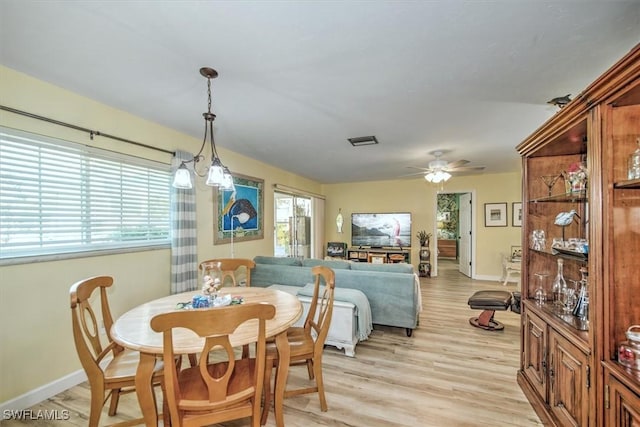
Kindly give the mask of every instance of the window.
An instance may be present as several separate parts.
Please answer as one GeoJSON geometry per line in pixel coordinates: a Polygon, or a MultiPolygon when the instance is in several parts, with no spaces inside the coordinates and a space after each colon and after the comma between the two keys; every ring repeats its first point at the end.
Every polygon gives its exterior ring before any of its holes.
{"type": "Polygon", "coordinates": [[[149,246],[166,245],[170,244],[170,169],[168,165],[56,139],[0,127],[0,258],[2,262],[22,257],[66,254],[149,246]]]}

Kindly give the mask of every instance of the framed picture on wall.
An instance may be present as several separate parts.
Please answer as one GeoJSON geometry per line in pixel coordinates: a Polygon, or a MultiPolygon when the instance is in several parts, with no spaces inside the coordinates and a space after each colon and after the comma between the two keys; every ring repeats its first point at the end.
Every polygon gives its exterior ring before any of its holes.
{"type": "Polygon", "coordinates": [[[232,174],[235,187],[235,191],[223,190],[214,187],[214,245],[230,243],[232,238],[234,242],[262,239],[264,235],[263,225],[264,199],[264,180],[257,178],[236,174],[232,174]]]}
{"type": "Polygon", "coordinates": [[[507,227],[507,203],[505,202],[503,203],[485,203],[485,227],[507,227]]]}
{"type": "Polygon", "coordinates": [[[516,202],[512,203],[512,226],[517,227],[521,227],[522,225],[522,203],[520,202],[516,202]]]}

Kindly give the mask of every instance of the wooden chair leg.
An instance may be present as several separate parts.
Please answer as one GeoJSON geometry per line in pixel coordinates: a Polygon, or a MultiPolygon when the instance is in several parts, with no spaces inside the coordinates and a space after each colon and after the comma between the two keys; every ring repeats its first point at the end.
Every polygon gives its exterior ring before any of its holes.
{"type": "Polygon", "coordinates": [[[321,411],[325,413],[328,409],[325,395],[324,391],[324,387],[322,369],[322,365],[321,360],[317,360],[314,364],[315,378],[317,389],[319,395],[321,411]]]}
{"type": "Polygon", "coordinates": [[[314,379],[314,364],[313,359],[307,359],[306,361],[309,379],[312,380],[314,379]]]}
{"type": "Polygon", "coordinates": [[[271,380],[274,363],[274,359],[267,359],[266,361],[264,378],[263,391],[263,405],[262,412],[260,420],[260,425],[265,425],[266,423],[271,404],[271,380]]]}
{"type": "Polygon", "coordinates": [[[242,355],[242,359],[246,359],[250,358],[250,349],[249,345],[244,345],[243,348],[242,355]]]}
{"type": "Polygon", "coordinates": [[[102,409],[104,404],[104,390],[102,384],[98,385],[90,384],[91,388],[91,395],[90,412],[88,424],[89,427],[98,427],[102,409]]]}
{"type": "Polygon", "coordinates": [[[197,359],[197,355],[193,353],[192,354],[188,354],[188,356],[189,362],[191,367],[194,367],[198,365],[197,359]]]}
{"type": "Polygon", "coordinates": [[[109,416],[113,416],[116,415],[118,403],[119,403],[120,391],[120,389],[115,389],[111,390],[111,395],[109,411],[108,412],[109,416]]]}
{"type": "Polygon", "coordinates": [[[168,404],[167,400],[166,389],[164,382],[163,381],[161,385],[162,401],[162,417],[164,426],[169,427],[171,426],[171,421],[168,404]]]}

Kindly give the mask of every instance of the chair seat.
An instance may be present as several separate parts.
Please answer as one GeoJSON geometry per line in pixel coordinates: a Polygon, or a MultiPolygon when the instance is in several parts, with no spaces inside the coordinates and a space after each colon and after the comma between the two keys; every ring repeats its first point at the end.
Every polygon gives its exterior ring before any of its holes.
{"type": "MultiPolygon", "coordinates": [[[[106,361],[103,368],[106,384],[126,382],[134,382],[136,372],[140,358],[139,352],[126,349],[113,358],[106,361]]],[[[163,363],[161,360],[157,360],[154,370],[154,384],[156,383],[155,378],[163,376],[163,363]]]]}
{"type": "MultiPolygon", "coordinates": [[[[292,361],[297,360],[301,358],[312,357],[314,349],[314,340],[305,332],[304,328],[298,327],[291,327],[287,332],[287,337],[290,349],[290,357],[292,361]]],[[[269,342],[267,345],[267,359],[277,359],[277,349],[274,342],[269,342]]]]}

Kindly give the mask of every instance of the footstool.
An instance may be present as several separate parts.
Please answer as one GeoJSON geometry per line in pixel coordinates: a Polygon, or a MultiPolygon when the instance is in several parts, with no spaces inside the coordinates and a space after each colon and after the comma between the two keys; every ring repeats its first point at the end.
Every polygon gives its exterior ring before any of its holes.
{"type": "Polygon", "coordinates": [[[512,296],[511,292],[498,290],[482,290],[475,293],[469,298],[468,303],[472,309],[482,309],[483,311],[479,316],[470,318],[469,323],[473,326],[487,330],[494,331],[503,330],[505,325],[493,319],[496,310],[506,311],[511,307],[512,301],[512,296]]]}

